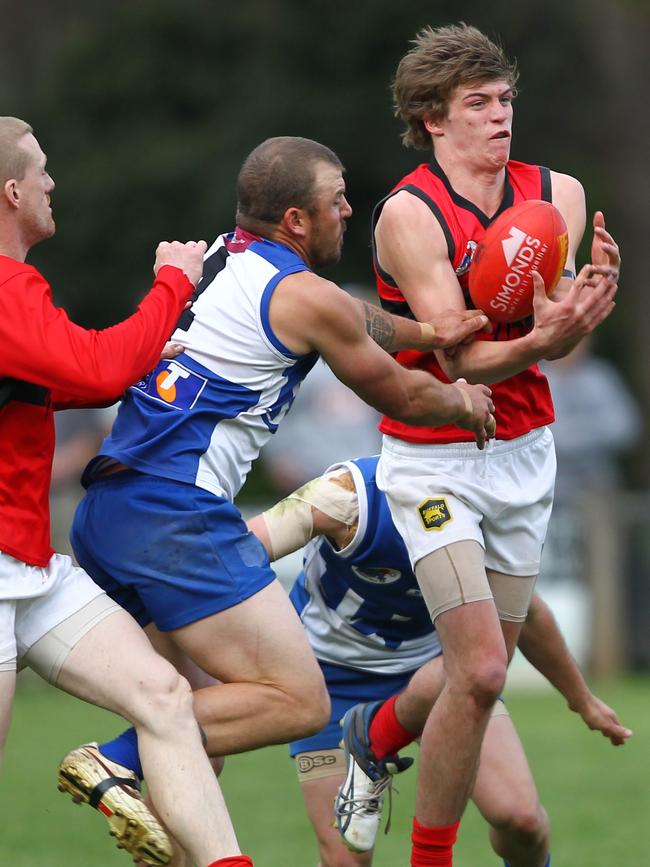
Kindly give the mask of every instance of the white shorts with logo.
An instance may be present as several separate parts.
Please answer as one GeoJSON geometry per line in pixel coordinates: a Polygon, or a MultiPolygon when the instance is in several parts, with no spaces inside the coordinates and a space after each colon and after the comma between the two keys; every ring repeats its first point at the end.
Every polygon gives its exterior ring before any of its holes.
{"type": "Polygon", "coordinates": [[[485,549],[485,568],[511,576],[533,576],[538,574],[542,550],[552,506],[556,464],[553,436],[549,428],[542,427],[514,440],[490,440],[482,452],[474,443],[430,444],[415,444],[385,435],[377,471],[377,484],[386,494],[393,519],[406,545],[413,566],[425,556],[452,543],[467,540],[476,540],[485,549]]]}
{"type": "Polygon", "coordinates": [[[54,554],[46,567],[30,566],[0,551],[0,671],[12,671],[21,666],[20,662],[32,646],[52,630],[96,600],[89,609],[83,623],[75,622],[75,632],[72,641],[77,640],[102,618],[118,608],[91,579],[83,570],[75,566],[68,555],[54,554]],[[105,604],[97,597],[105,597],[105,604]]]}

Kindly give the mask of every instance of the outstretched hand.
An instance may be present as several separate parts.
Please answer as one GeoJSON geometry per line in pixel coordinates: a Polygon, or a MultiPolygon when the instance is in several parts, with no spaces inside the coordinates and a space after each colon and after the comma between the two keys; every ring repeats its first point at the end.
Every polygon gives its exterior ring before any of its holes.
{"type": "Polygon", "coordinates": [[[533,304],[534,314],[534,332],[540,344],[540,356],[549,359],[561,357],[609,316],[614,308],[617,285],[610,265],[600,265],[588,264],[582,268],[566,295],[558,301],[554,301],[547,295],[542,277],[537,271],[532,272],[534,292],[533,304]]]}
{"type": "Polygon", "coordinates": [[[491,331],[491,325],[488,318],[482,311],[473,309],[467,310],[448,309],[427,323],[430,327],[425,333],[430,336],[430,343],[422,347],[423,351],[441,349],[448,349],[457,345],[471,342],[478,331],[491,331]]]}
{"type": "Polygon", "coordinates": [[[599,731],[615,746],[623,745],[633,734],[632,730],[625,727],[620,723],[615,711],[594,695],[590,693],[588,698],[583,706],[571,708],[579,713],[584,722],[591,730],[599,731]]]}

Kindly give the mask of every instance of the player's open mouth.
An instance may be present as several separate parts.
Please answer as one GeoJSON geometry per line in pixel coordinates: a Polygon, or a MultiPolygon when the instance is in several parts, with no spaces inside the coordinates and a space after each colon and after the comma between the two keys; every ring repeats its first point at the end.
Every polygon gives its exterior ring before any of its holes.
{"type": "Polygon", "coordinates": [[[491,140],[505,139],[510,138],[510,132],[506,130],[502,130],[497,133],[491,137],[491,140]]]}

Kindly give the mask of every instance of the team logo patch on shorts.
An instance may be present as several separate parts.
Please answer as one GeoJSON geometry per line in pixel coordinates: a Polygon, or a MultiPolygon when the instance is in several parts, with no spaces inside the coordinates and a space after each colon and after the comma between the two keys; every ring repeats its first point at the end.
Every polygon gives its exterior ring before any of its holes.
{"type": "Polygon", "coordinates": [[[425,531],[439,530],[447,523],[453,519],[446,501],[444,498],[431,498],[426,500],[418,506],[418,511],[422,521],[425,531]]]}

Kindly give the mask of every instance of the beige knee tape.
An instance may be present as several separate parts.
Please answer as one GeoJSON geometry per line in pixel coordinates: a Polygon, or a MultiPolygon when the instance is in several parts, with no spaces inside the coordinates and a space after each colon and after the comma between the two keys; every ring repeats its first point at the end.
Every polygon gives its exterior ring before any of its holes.
{"type": "Polygon", "coordinates": [[[454,542],[429,554],[415,564],[415,573],[424,599],[433,622],[441,613],[467,603],[492,599],[492,594],[484,566],[484,552],[479,543],[472,540],[454,542]]]}
{"type": "Polygon", "coordinates": [[[336,775],[346,775],[346,764],[343,750],[336,748],[304,752],[296,755],[296,766],[299,783],[303,783],[336,775]]]}
{"type": "Polygon", "coordinates": [[[311,539],[313,530],[313,520],[311,506],[307,503],[294,498],[292,494],[262,514],[266,527],[270,548],[270,560],[274,561],[302,547],[311,539]]]}
{"type": "Polygon", "coordinates": [[[519,576],[512,576],[488,570],[487,576],[499,616],[501,620],[520,623],[525,621],[536,582],[536,576],[523,577],[519,576]]]}
{"type": "Polygon", "coordinates": [[[358,500],[349,471],[342,467],[307,483],[271,508],[263,514],[272,551],[271,559],[275,560],[302,547],[312,537],[313,529],[312,507],[348,526],[355,525],[358,521],[358,500]],[[346,476],[350,479],[350,484],[346,480],[346,476]]]}
{"type": "Polygon", "coordinates": [[[93,627],[107,616],[122,609],[104,593],[93,599],[77,612],[63,621],[40,638],[22,657],[20,667],[28,666],[38,673],[41,677],[50,683],[56,685],[59,674],[70,651],[93,627]]]}

